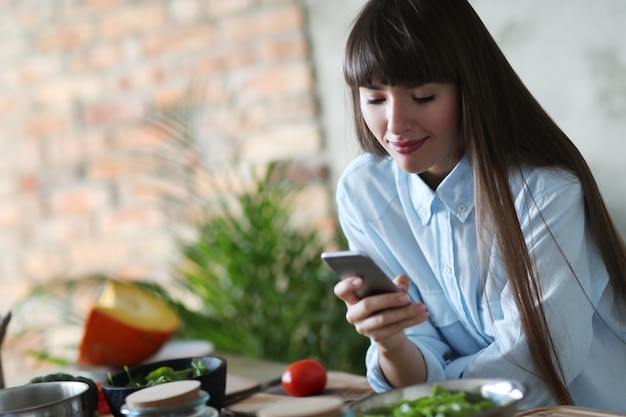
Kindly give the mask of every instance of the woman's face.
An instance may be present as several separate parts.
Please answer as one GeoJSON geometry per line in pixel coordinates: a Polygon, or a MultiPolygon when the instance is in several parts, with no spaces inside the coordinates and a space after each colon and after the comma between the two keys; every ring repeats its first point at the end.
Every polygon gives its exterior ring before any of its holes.
{"type": "Polygon", "coordinates": [[[456,165],[464,153],[462,142],[459,136],[459,106],[458,89],[455,84],[441,83],[430,83],[415,87],[391,87],[374,80],[373,84],[359,89],[361,111],[366,125],[379,142],[393,158],[400,168],[409,173],[421,174],[424,181],[434,189],[456,165]]]}

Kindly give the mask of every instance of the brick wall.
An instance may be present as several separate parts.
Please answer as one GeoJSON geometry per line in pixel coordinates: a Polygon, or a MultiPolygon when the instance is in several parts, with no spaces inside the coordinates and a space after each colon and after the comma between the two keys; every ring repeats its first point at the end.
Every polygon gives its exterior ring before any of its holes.
{"type": "MultiPolygon", "coordinates": [[[[172,260],[171,221],[158,202],[164,189],[155,182],[155,166],[140,156],[163,145],[164,137],[146,123],[147,112],[153,107],[176,103],[192,85],[201,86],[203,110],[197,120],[195,133],[204,150],[204,162],[218,170],[225,166],[259,165],[276,158],[296,158],[306,169],[319,158],[322,142],[314,92],[314,75],[303,7],[297,0],[34,0],[0,2],[0,30],[3,36],[0,51],[0,247],[0,313],[6,312],[34,281],[89,272],[107,272],[167,280],[167,268],[172,260]]],[[[313,184],[304,200],[312,218],[324,219],[330,201],[322,182],[313,184]]]]}

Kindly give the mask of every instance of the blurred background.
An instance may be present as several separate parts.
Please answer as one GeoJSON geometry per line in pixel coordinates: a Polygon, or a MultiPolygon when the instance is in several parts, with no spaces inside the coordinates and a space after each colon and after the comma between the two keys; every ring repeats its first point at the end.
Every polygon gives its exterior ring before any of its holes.
{"type": "MultiPolygon", "coordinates": [[[[342,74],[342,49],[349,26],[362,0],[0,0],[0,288],[0,314],[9,311],[34,283],[92,273],[149,279],[166,284],[180,255],[174,237],[185,233],[188,215],[163,204],[174,197],[178,202],[213,193],[202,188],[203,176],[189,175],[188,168],[209,170],[214,181],[239,179],[239,172],[255,171],[273,161],[290,161],[286,176],[302,185],[293,214],[295,222],[329,234],[335,233],[333,187],[344,166],[357,154],[342,74]],[[172,146],[172,127],[183,140],[172,146]]],[[[587,158],[620,230],[626,236],[626,163],[626,43],[622,42],[626,18],[626,3],[622,0],[523,0],[472,0],[474,6],[525,83],[587,158]]]]}

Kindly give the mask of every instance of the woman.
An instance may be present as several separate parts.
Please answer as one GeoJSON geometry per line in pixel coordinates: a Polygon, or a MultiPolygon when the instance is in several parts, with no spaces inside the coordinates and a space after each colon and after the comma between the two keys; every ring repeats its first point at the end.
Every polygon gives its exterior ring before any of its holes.
{"type": "Polygon", "coordinates": [[[626,412],[626,249],[608,214],[590,170],[578,150],[527,91],[467,0],[368,0],[354,22],[346,45],[344,74],[351,91],[358,140],[365,153],[350,164],[339,181],[337,195],[340,222],[352,248],[368,253],[407,294],[385,294],[359,299],[354,292],[362,284],[359,278],[339,281],[334,293],[347,304],[347,320],[373,342],[367,354],[368,379],[377,391],[428,381],[459,378],[500,377],[516,379],[530,387],[523,408],[555,404],[571,404],[626,412]]]}

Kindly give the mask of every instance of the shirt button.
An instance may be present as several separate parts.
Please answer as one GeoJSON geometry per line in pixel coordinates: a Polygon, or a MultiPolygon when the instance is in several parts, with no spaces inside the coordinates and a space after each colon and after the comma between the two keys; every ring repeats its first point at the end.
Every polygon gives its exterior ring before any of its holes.
{"type": "Polygon", "coordinates": [[[458,212],[461,213],[465,212],[467,208],[464,204],[459,204],[457,207],[458,212]]]}
{"type": "Polygon", "coordinates": [[[420,216],[425,216],[426,214],[426,210],[424,208],[420,208],[418,212],[420,216]]]}
{"type": "Polygon", "coordinates": [[[446,275],[450,275],[452,271],[452,270],[449,266],[445,266],[443,269],[443,273],[446,275]]]}

